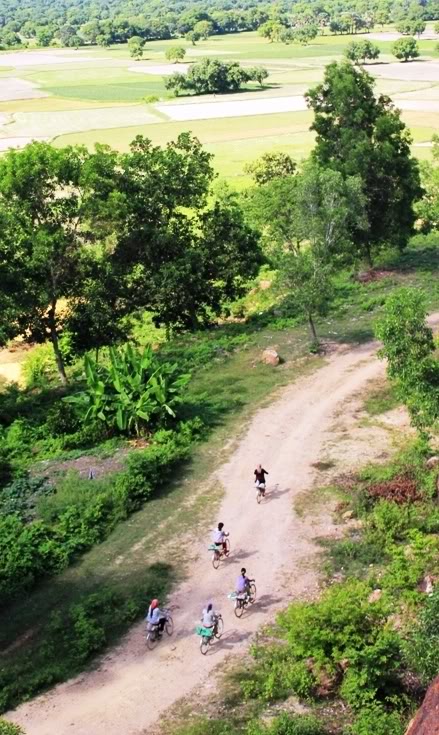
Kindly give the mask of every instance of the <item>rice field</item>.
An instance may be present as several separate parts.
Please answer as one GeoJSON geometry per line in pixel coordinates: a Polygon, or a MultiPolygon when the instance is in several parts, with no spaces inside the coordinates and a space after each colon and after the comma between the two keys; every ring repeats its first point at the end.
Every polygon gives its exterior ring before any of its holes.
{"type": "MultiPolygon", "coordinates": [[[[97,142],[102,142],[125,151],[135,136],[141,133],[159,145],[173,139],[182,131],[191,130],[215,156],[215,165],[219,174],[241,187],[245,182],[244,165],[267,150],[287,150],[297,161],[307,156],[313,144],[313,135],[309,129],[312,118],[302,98],[306,91],[321,80],[326,63],[341,58],[352,37],[324,36],[305,47],[269,42],[252,33],[210,38],[194,47],[183,40],[177,42],[187,48],[183,65],[171,65],[165,58],[166,49],[176,41],[147,43],[142,61],[131,60],[126,45],[108,49],[90,48],[80,50],[46,49],[0,54],[0,152],[10,146],[20,147],[32,139],[53,140],[57,146],[78,143],[92,146],[97,142]],[[179,66],[184,67],[206,56],[235,60],[245,65],[262,65],[268,67],[269,77],[263,91],[258,86],[233,95],[169,98],[164,82],[166,75],[179,66]]],[[[439,55],[436,50],[437,41],[430,27],[420,42],[421,60],[405,64],[399,63],[389,53],[395,35],[392,28],[369,35],[381,47],[380,61],[365,68],[376,77],[376,92],[389,94],[402,111],[403,118],[411,128],[415,154],[421,158],[429,158],[431,136],[439,130],[439,55]]]]}

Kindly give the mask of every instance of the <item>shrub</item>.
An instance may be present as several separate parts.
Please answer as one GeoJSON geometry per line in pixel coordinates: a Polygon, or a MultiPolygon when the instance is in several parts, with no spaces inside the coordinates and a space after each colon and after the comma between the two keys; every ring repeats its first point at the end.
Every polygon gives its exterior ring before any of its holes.
{"type": "Polygon", "coordinates": [[[81,480],[75,475],[68,476],[61,482],[57,493],[38,501],[38,508],[41,518],[26,524],[16,515],[0,516],[0,602],[7,602],[18,593],[32,586],[38,579],[56,573],[65,568],[74,557],[105,538],[120,520],[139,508],[150,496],[166,482],[176,465],[189,456],[191,444],[200,432],[201,421],[196,420],[179,424],[178,431],[164,430],[157,433],[155,443],[144,450],[132,453],[129,457],[127,470],[109,479],[98,481],[81,480]]]}
{"type": "Polygon", "coordinates": [[[46,478],[36,477],[30,477],[27,473],[8,485],[3,491],[0,496],[0,515],[5,516],[11,514],[16,514],[24,521],[29,520],[35,516],[35,508],[40,497],[48,495],[54,492],[53,487],[47,482],[46,478]]]}
{"type": "Polygon", "coordinates": [[[62,436],[68,434],[73,434],[81,428],[81,423],[76,411],[72,405],[63,401],[59,401],[50,408],[47,413],[45,426],[43,427],[43,431],[47,431],[48,434],[55,436],[62,436]]]}
{"type": "Polygon", "coordinates": [[[421,678],[426,686],[435,676],[439,674],[439,587],[436,586],[433,593],[427,600],[425,606],[420,615],[419,621],[410,634],[406,643],[405,648],[406,657],[410,665],[421,678]]]}
{"type": "Polygon", "coordinates": [[[32,348],[25,358],[22,364],[22,374],[27,388],[45,388],[56,379],[57,371],[53,349],[51,343],[46,343],[32,348]]]}
{"type": "Polygon", "coordinates": [[[388,712],[381,704],[373,703],[363,709],[357,716],[353,725],[349,726],[345,731],[345,735],[403,735],[405,731],[405,727],[398,712],[388,712]]]}
{"type": "MultiPolygon", "coordinates": [[[[0,447],[0,490],[11,481],[12,477],[12,466],[7,452],[5,448],[0,447]]],[[[0,441],[2,436],[0,432],[0,441]]]]}
{"type": "Polygon", "coordinates": [[[0,718],[0,735],[25,735],[24,730],[20,726],[13,723],[9,722],[2,718],[0,718]]]}
{"type": "Polygon", "coordinates": [[[325,592],[319,601],[311,603],[294,603],[278,616],[277,624],[274,631],[276,638],[284,638],[284,644],[256,646],[253,651],[257,664],[242,685],[245,695],[268,700],[287,696],[292,690],[302,697],[313,695],[325,696],[340,686],[345,700],[355,708],[375,698],[379,699],[384,696],[384,691],[398,690],[397,671],[400,661],[399,638],[395,632],[387,630],[385,625],[390,609],[385,597],[374,603],[368,603],[370,588],[365,582],[350,581],[332,587],[325,592]]]}

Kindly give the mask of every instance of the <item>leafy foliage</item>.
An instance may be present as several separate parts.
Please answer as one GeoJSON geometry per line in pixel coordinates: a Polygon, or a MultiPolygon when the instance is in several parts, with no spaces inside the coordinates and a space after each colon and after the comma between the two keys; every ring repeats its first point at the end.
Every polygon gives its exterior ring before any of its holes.
{"type": "Polygon", "coordinates": [[[294,174],[296,169],[296,165],[292,158],[286,153],[279,151],[265,152],[260,158],[245,166],[245,172],[251,176],[255,184],[260,185],[265,184],[274,179],[281,178],[285,176],[290,176],[294,174]]]}
{"type": "Polygon", "coordinates": [[[392,53],[396,58],[406,62],[410,59],[418,58],[420,54],[419,49],[417,41],[412,37],[408,37],[406,38],[401,38],[394,42],[391,49],[392,53]]]}
{"type": "Polygon", "coordinates": [[[364,64],[369,60],[376,60],[379,56],[380,52],[378,46],[367,39],[364,39],[360,41],[353,41],[347,48],[345,52],[346,58],[356,64],[362,63],[364,64]]]}
{"type": "Polygon", "coordinates": [[[383,315],[376,325],[376,334],[383,344],[380,354],[388,360],[388,375],[395,383],[398,394],[409,410],[412,422],[421,432],[426,432],[437,424],[439,417],[439,362],[433,355],[435,348],[432,331],[426,324],[426,307],[425,296],[418,290],[405,288],[397,290],[390,295],[386,302],[383,315]]]}
{"type": "Polygon", "coordinates": [[[253,80],[261,83],[269,75],[263,67],[256,67],[252,69],[243,68],[238,62],[223,62],[217,59],[206,58],[201,61],[191,65],[187,73],[183,74],[177,72],[166,78],[165,83],[166,88],[172,90],[177,94],[181,92],[192,92],[197,95],[208,94],[219,94],[238,91],[243,84],[253,80]]]}
{"type": "Polygon", "coordinates": [[[439,587],[436,586],[432,594],[427,600],[424,608],[421,613],[420,618],[412,631],[406,643],[405,650],[409,663],[417,673],[421,676],[423,683],[427,685],[431,680],[439,674],[439,587]]]}
{"type": "MultiPolygon", "coordinates": [[[[179,425],[177,431],[170,430],[157,433],[153,444],[145,449],[134,453],[129,457],[127,469],[105,480],[84,480],[67,478],[64,482],[73,484],[74,496],[67,492],[68,503],[57,503],[57,493],[45,499],[44,504],[46,521],[37,519],[27,523],[16,514],[0,516],[0,604],[4,604],[31,587],[40,579],[57,573],[68,566],[69,562],[79,554],[105,538],[120,520],[141,507],[166,481],[176,465],[188,457],[192,443],[196,438],[200,429],[200,421],[194,421],[179,425]],[[50,514],[51,503],[55,512],[50,514]]],[[[62,496],[62,482],[57,489],[62,496]]]]}
{"type": "Polygon", "coordinates": [[[330,63],[326,68],[324,82],[308,92],[307,101],[315,116],[312,128],[317,135],[313,156],[322,164],[338,171],[344,176],[359,176],[366,205],[366,228],[363,222],[360,227],[352,226],[352,241],[356,243],[361,255],[370,261],[374,252],[388,244],[402,249],[406,246],[415,221],[414,202],[421,196],[420,179],[417,161],[411,156],[410,147],[411,139],[409,133],[389,98],[382,95],[374,97],[374,79],[363,70],[346,63],[330,63]]]}
{"type": "Polygon", "coordinates": [[[87,354],[85,358],[85,371],[88,391],[65,398],[66,402],[82,407],[84,414],[84,422],[90,424],[101,421],[110,429],[138,436],[164,420],[166,416],[176,418],[175,409],[181,401],[182,390],[189,380],[189,375],[177,375],[177,366],[158,361],[150,346],[141,351],[135,350],[129,342],[123,349],[109,348],[109,366],[99,365],[87,354]]]}

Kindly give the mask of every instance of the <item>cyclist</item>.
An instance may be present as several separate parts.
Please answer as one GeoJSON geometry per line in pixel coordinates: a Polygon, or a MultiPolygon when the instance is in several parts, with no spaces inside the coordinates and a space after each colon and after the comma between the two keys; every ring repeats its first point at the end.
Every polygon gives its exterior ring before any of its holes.
{"type": "Polygon", "coordinates": [[[220,522],[217,527],[213,534],[213,543],[217,546],[222,548],[223,553],[227,553],[227,544],[226,539],[229,535],[229,533],[224,531],[224,523],[220,522]]]}
{"type": "Polygon", "coordinates": [[[217,613],[214,611],[212,603],[209,603],[205,609],[203,609],[202,614],[201,621],[204,628],[212,629],[216,626],[217,622],[217,613]]]}
{"type": "Polygon", "coordinates": [[[254,580],[247,577],[246,569],[242,567],[241,573],[237,580],[236,585],[236,591],[237,595],[241,595],[245,594],[248,596],[250,593],[250,585],[254,580]]]}
{"type": "Polygon", "coordinates": [[[265,496],[266,483],[265,476],[269,474],[265,469],[263,469],[261,464],[258,464],[254,472],[255,480],[255,484],[256,488],[260,489],[263,496],[265,496]]]}
{"type": "Polygon", "coordinates": [[[166,622],[166,613],[160,609],[158,599],[153,599],[149,607],[145,620],[150,624],[158,627],[159,636],[163,632],[166,622]]]}

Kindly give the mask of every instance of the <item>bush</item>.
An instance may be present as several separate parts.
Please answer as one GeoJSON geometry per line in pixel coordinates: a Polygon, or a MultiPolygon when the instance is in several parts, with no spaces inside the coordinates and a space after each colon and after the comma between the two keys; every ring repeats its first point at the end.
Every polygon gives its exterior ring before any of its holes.
{"type": "Polygon", "coordinates": [[[400,664],[400,644],[398,635],[384,626],[391,608],[384,596],[378,602],[368,603],[371,588],[364,582],[350,581],[332,587],[325,592],[319,601],[311,603],[294,603],[279,615],[274,632],[276,637],[285,639],[283,645],[276,644],[257,646],[253,650],[257,663],[249,676],[242,684],[245,696],[269,700],[287,696],[292,690],[301,697],[314,696],[324,696],[339,688],[347,702],[355,709],[372,700],[384,698],[385,692],[398,690],[397,670],[400,664]]]}
{"type": "Polygon", "coordinates": [[[421,678],[426,686],[433,678],[439,674],[439,587],[436,586],[433,593],[427,600],[425,606],[420,615],[419,622],[411,632],[406,643],[405,649],[406,657],[410,665],[421,678]]]}
{"type": "MultiPolygon", "coordinates": [[[[11,463],[9,459],[8,453],[4,447],[0,447],[0,490],[11,481],[12,477],[12,467],[11,463]]],[[[0,441],[2,437],[0,432],[0,441]]]]}
{"type": "Polygon", "coordinates": [[[141,507],[148,498],[166,482],[176,465],[189,456],[191,444],[196,438],[201,428],[201,421],[195,420],[179,424],[177,432],[169,430],[158,432],[152,445],[142,451],[132,453],[129,457],[127,470],[109,479],[99,481],[81,480],[75,475],[67,476],[60,484],[57,493],[38,501],[38,508],[41,518],[26,524],[16,515],[0,516],[0,604],[9,601],[18,593],[30,587],[40,578],[54,574],[65,568],[74,557],[105,538],[120,520],[141,507]]]}
{"type": "Polygon", "coordinates": [[[57,380],[57,370],[55,358],[51,342],[33,347],[28,353],[22,363],[22,374],[27,388],[31,389],[40,388],[45,388],[57,380]]]}
{"type": "Polygon", "coordinates": [[[27,473],[14,481],[5,488],[0,496],[0,516],[5,516],[11,514],[16,514],[22,521],[27,521],[31,519],[35,516],[35,509],[40,497],[52,494],[55,489],[47,482],[46,478],[30,477],[27,473]]]}
{"type": "Polygon", "coordinates": [[[372,703],[363,709],[356,718],[354,724],[345,730],[345,735],[403,735],[405,731],[405,727],[398,712],[387,712],[383,706],[376,703],[372,703]]]}
{"type": "Polygon", "coordinates": [[[63,401],[59,401],[50,408],[47,413],[46,422],[43,431],[47,431],[48,435],[61,436],[74,433],[81,429],[81,422],[75,410],[70,404],[63,401]]]}
{"type": "Polygon", "coordinates": [[[19,726],[13,723],[9,722],[2,718],[0,718],[0,735],[25,735],[23,729],[19,726]]]}

